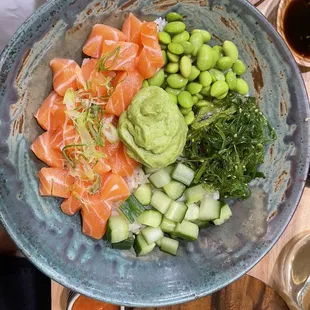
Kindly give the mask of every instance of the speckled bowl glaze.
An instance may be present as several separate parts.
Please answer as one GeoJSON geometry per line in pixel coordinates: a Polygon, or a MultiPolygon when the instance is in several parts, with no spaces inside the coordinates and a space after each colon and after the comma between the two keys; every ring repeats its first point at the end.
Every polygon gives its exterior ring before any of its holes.
{"type": "Polygon", "coordinates": [[[309,161],[309,112],[308,101],[302,78],[290,52],[278,34],[261,14],[245,0],[182,1],[166,0],[157,1],[131,0],[124,1],[54,0],[47,3],[25,22],[12,39],[0,59],[1,80],[0,85],[0,218],[7,230],[24,253],[39,269],[63,285],[83,294],[112,303],[134,306],[157,306],[185,302],[211,293],[227,285],[248,271],[266,254],[282,233],[293,214],[304,187],[309,161]],[[251,94],[257,96],[259,106],[268,116],[278,135],[278,140],[267,148],[265,164],[260,168],[266,175],[266,179],[253,182],[251,186],[253,194],[249,200],[236,203],[233,207],[233,216],[224,226],[208,228],[201,233],[197,242],[182,244],[177,257],[169,256],[157,250],[147,257],[136,258],[132,251],[115,251],[103,240],[95,241],[81,234],[80,215],[69,217],[61,212],[58,199],[39,197],[38,192],[37,172],[42,165],[29,150],[31,142],[41,131],[32,115],[51,90],[52,78],[49,62],[53,57],[66,57],[81,61],[81,48],[91,30],[93,24],[101,22],[120,27],[126,14],[133,12],[142,19],[151,20],[164,15],[169,9],[183,14],[190,29],[196,27],[208,29],[213,34],[212,45],[226,39],[231,39],[239,46],[241,57],[249,67],[245,78],[250,82],[251,94]]]}

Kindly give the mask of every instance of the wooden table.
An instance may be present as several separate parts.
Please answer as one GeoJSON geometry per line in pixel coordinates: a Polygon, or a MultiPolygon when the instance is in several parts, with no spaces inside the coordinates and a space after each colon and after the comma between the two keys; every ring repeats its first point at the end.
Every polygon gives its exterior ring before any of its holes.
{"type": "MultiPolygon", "coordinates": [[[[309,221],[310,219],[310,188],[306,188],[299,205],[295,213],[293,218],[285,231],[279,240],[269,253],[248,273],[256,278],[261,280],[273,288],[273,278],[274,274],[273,272],[275,263],[279,254],[287,242],[300,233],[310,229],[309,221]]],[[[52,280],[52,310],[65,310],[68,290],[52,280]]],[[[278,0],[269,0],[263,1],[253,0],[253,2],[258,3],[259,10],[275,25],[276,8],[278,4],[278,0]]],[[[309,96],[310,96],[310,68],[300,68],[303,74],[303,77],[305,81],[309,96]]]]}

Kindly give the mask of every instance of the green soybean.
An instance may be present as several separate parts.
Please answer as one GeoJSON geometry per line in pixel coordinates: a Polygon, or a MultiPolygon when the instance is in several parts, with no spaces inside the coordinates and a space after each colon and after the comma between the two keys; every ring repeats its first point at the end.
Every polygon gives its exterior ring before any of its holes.
{"type": "Polygon", "coordinates": [[[214,47],[213,45],[213,50],[216,51],[220,58],[223,54],[223,47],[219,45],[215,45],[214,47]]]}
{"type": "Polygon", "coordinates": [[[234,72],[230,71],[229,71],[226,73],[225,80],[228,85],[230,90],[235,90],[237,85],[237,78],[234,72]]]}
{"type": "Polygon", "coordinates": [[[178,101],[181,107],[182,106],[184,108],[190,108],[192,107],[194,103],[193,103],[191,94],[187,91],[182,91],[178,96],[178,101]]]}
{"type": "Polygon", "coordinates": [[[165,88],[165,91],[168,93],[174,94],[174,95],[178,96],[178,94],[182,91],[179,89],[172,88],[168,86],[168,87],[165,88]]]}
{"type": "Polygon", "coordinates": [[[174,63],[170,62],[172,63],[168,63],[165,69],[167,73],[174,74],[172,73],[177,73],[179,70],[179,65],[178,63],[174,63]]]}
{"type": "Polygon", "coordinates": [[[217,62],[218,61],[220,57],[218,53],[214,50],[212,48],[211,52],[213,56],[213,62],[211,68],[214,68],[216,66],[217,62]]]}
{"type": "Polygon", "coordinates": [[[199,108],[211,105],[211,103],[209,101],[205,100],[199,100],[196,104],[195,102],[195,106],[198,108],[199,108]]]}
{"type": "Polygon", "coordinates": [[[188,82],[188,79],[184,77],[180,74],[172,74],[168,76],[167,81],[169,86],[173,88],[181,88],[185,86],[188,82]]]}
{"type": "Polygon", "coordinates": [[[186,88],[188,92],[192,95],[198,94],[202,89],[202,85],[198,83],[192,82],[188,84],[186,88]]]}
{"type": "Polygon", "coordinates": [[[248,94],[249,92],[249,87],[247,83],[244,79],[240,78],[237,78],[237,81],[236,90],[239,94],[244,95],[248,94]]]}
{"type": "Polygon", "coordinates": [[[228,84],[224,81],[218,80],[220,81],[216,81],[211,87],[211,96],[214,97],[219,97],[226,93],[229,89],[228,84]]]}
{"type": "Polygon", "coordinates": [[[186,41],[188,41],[190,37],[190,36],[189,32],[185,31],[183,31],[183,32],[176,35],[172,38],[172,42],[179,43],[186,41]]]}
{"type": "Polygon", "coordinates": [[[240,76],[244,74],[246,71],[246,67],[244,63],[240,60],[238,60],[233,64],[232,68],[233,72],[234,72],[238,75],[240,76]]]}
{"type": "Polygon", "coordinates": [[[194,29],[192,32],[192,34],[196,33],[200,33],[203,37],[203,43],[207,43],[208,42],[211,40],[211,36],[209,32],[205,30],[199,29],[194,29]]]}
{"type": "Polygon", "coordinates": [[[199,99],[197,95],[193,95],[192,98],[193,103],[196,104],[199,100],[199,99]]]}
{"type": "Polygon", "coordinates": [[[168,46],[168,50],[172,53],[178,55],[180,55],[184,53],[184,49],[182,45],[179,43],[170,43],[168,46]]]}
{"type": "MultiPolygon", "coordinates": [[[[210,92],[211,86],[205,86],[207,87],[203,87],[201,90],[199,95],[202,95],[206,96],[210,96],[210,92]]],[[[202,98],[199,99],[203,99],[203,97],[203,96],[202,97],[202,98]]],[[[198,97],[198,94],[197,95],[198,97]]]]}
{"type": "Polygon", "coordinates": [[[197,53],[197,61],[196,63],[199,70],[204,71],[208,70],[212,67],[214,60],[213,55],[211,51],[211,48],[206,45],[202,45],[199,49],[197,53]]]}
{"type": "Polygon", "coordinates": [[[224,71],[228,70],[229,69],[233,66],[233,61],[230,57],[226,56],[220,58],[219,59],[216,64],[218,68],[224,71]]]}
{"type": "Polygon", "coordinates": [[[201,33],[197,32],[192,34],[189,41],[193,46],[193,50],[192,55],[195,56],[197,55],[198,51],[203,44],[203,37],[201,33]]]}
{"type": "Polygon", "coordinates": [[[191,43],[187,41],[183,42],[180,42],[181,46],[182,45],[184,49],[184,54],[189,55],[193,52],[194,47],[193,47],[192,43],[191,43]]]}
{"type": "Polygon", "coordinates": [[[171,43],[171,36],[166,32],[162,31],[158,33],[158,39],[160,43],[167,45],[170,43],[171,43]]]}
{"type": "Polygon", "coordinates": [[[167,14],[165,18],[168,22],[179,21],[183,21],[183,17],[179,14],[175,12],[171,12],[167,14]]]}
{"type": "Polygon", "coordinates": [[[193,81],[199,76],[200,72],[200,71],[196,66],[192,65],[191,70],[190,76],[188,78],[189,81],[193,81]]]}
{"type": "Polygon", "coordinates": [[[202,72],[201,72],[199,76],[199,80],[200,84],[204,87],[211,85],[212,81],[212,77],[210,73],[208,71],[204,71],[202,72]]]}
{"type": "Polygon", "coordinates": [[[172,53],[168,50],[167,52],[167,56],[168,58],[171,62],[175,62],[176,63],[180,61],[180,56],[172,53]]]}
{"type": "Polygon", "coordinates": [[[223,99],[227,96],[228,92],[227,92],[222,95],[216,98],[219,99],[223,99]]]}
{"type": "Polygon", "coordinates": [[[177,96],[171,93],[168,93],[169,96],[172,101],[176,104],[178,104],[178,101],[177,96]]]}
{"type": "Polygon", "coordinates": [[[169,33],[170,34],[176,34],[180,33],[184,31],[186,27],[184,23],[180,21],[172,21],[174,22],[170,22],[164,27],[164,31],[169,33]]]}
{"type": "Polygon", "coordinates": [[[192,68],[191,59],[189,57],[185,56],[184,55],[181,59],[180,64],[180,71],[182,75],[186,78],[188,78],[190,76],[192,68]]]}
{"type": "Polygon", "coordinates": [[[144,88],[149,86],[149,82],[146,80],[144,80],[142,84],[142,88],[144,88]]]}
{"type": "Polygon", "coordinates": [[[237,46],[232,42],[230,41],[224,41],[223,46],[223,50],[224,54],[232,59],[233,63],[234,63],[238,60],[239,54],[237,46]]]}
{"type": "Polygon", "coordinates": [[[200,93],[195,95],[199,98],[198,99],[202,100],[203,99],[203,95],[200,93]]]}
{"type": "Polygon", "coordinates": [[[195,116],[193,111],[190,111],[189,113],[184,116],[185,122],[187,125],[191,125],[195,119],[195,116]]]}
{"type": "Polygon", "coordinates": [[[168,61],[167,54],[165,50],[162,50],[162,53],[164,61],[164,65],[166,65],[168,61]]]}
{"type": "Polygon", "coordinates": [[[212,78],[212,81],[215,82],[220,80],[221,81],[225,81],[225,76],[223,72],[219,70],[215,69],[210,69],[209,72],[212,78]]]}
{"type": "Polygon", "coordinates": [[[165,79],[165,77],[164,70],[162,69],[158,71],[154,76],[149,79],[148,80],[149,85],[152,86],[158,86],[160,87],[163,83],[165,79]]]}
{"type": "Polygon", "coordinates": [[[191,109],[193,108],[180,108],[181,113],[185,116],[186,115],[193,110],[191,109]]]}

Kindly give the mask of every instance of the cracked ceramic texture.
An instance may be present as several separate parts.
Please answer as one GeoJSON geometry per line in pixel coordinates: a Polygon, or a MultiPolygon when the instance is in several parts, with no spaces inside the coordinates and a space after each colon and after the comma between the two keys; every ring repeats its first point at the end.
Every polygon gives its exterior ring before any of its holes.
{"type": "Polygon", "coordinates": [[[34,264],[49,276],[64,285],[89,296],[117,304],[141,306],[165,305],[184,302],[203,296],[221,288],[242,275],[264,256],[282,233],[292,215],[301,195],[308,167],[309,141],[309,125],[305,120],[309,115],[308,102],[302,79],[290,53],[280,38],[259,12],[243,0],[185,1],[178,4],[174,1],[110,1],[92,2],[80,0],[58,0],[49,2],[28,20],[13,37],[0,59],[0,154],[0,218],[7,229],[18,245],[34,264]],[[66,57],[81,61],[81,48],[87,37],[93,24],[101,22],[120,27],[125,15],[132,10],[141,19],[152,20],[159,16],[164,16],[168,9],[184,15],[188,28],[207,28],[213,35],[212,45],[228,38],[238,45],[241,58],[249,67],[245,77],[249,82],[252,95],[258,96],[260,107],[268,116],[278,135],[278,140],[266,149],[266,162],[260,169],[267,175],[265,180],[256,181],[251,184],[253,194],[249,200],[235,204],[233,208],[233,216],[224,226],[208,228],[201,233],[197,242],[182,243],[177,257],[173,257],[156,250],[148,257],[136,258],[133,251],[119,251],[111,249],[103,240],[95,241],[82,234],[79,214],[69,218],[59,210],[60,199],[38,196],[37,172],[43,165],[29,150],[32,140],[42,131],[32,116],[51,90],[52,74],[48,64],[53,57],[66,57]]]}

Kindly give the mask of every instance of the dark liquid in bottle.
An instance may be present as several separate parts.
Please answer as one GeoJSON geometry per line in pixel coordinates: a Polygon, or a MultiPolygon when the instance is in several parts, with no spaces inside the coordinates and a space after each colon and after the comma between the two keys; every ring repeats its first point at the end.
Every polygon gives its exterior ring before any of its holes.
{"type": "Polygon", "coordinates": [[[310,0],[292,0],[286,10],[284,18],[284,33],[287,41],[290,46],[295,52],[303,57],[310,58],[310,0]]]}

